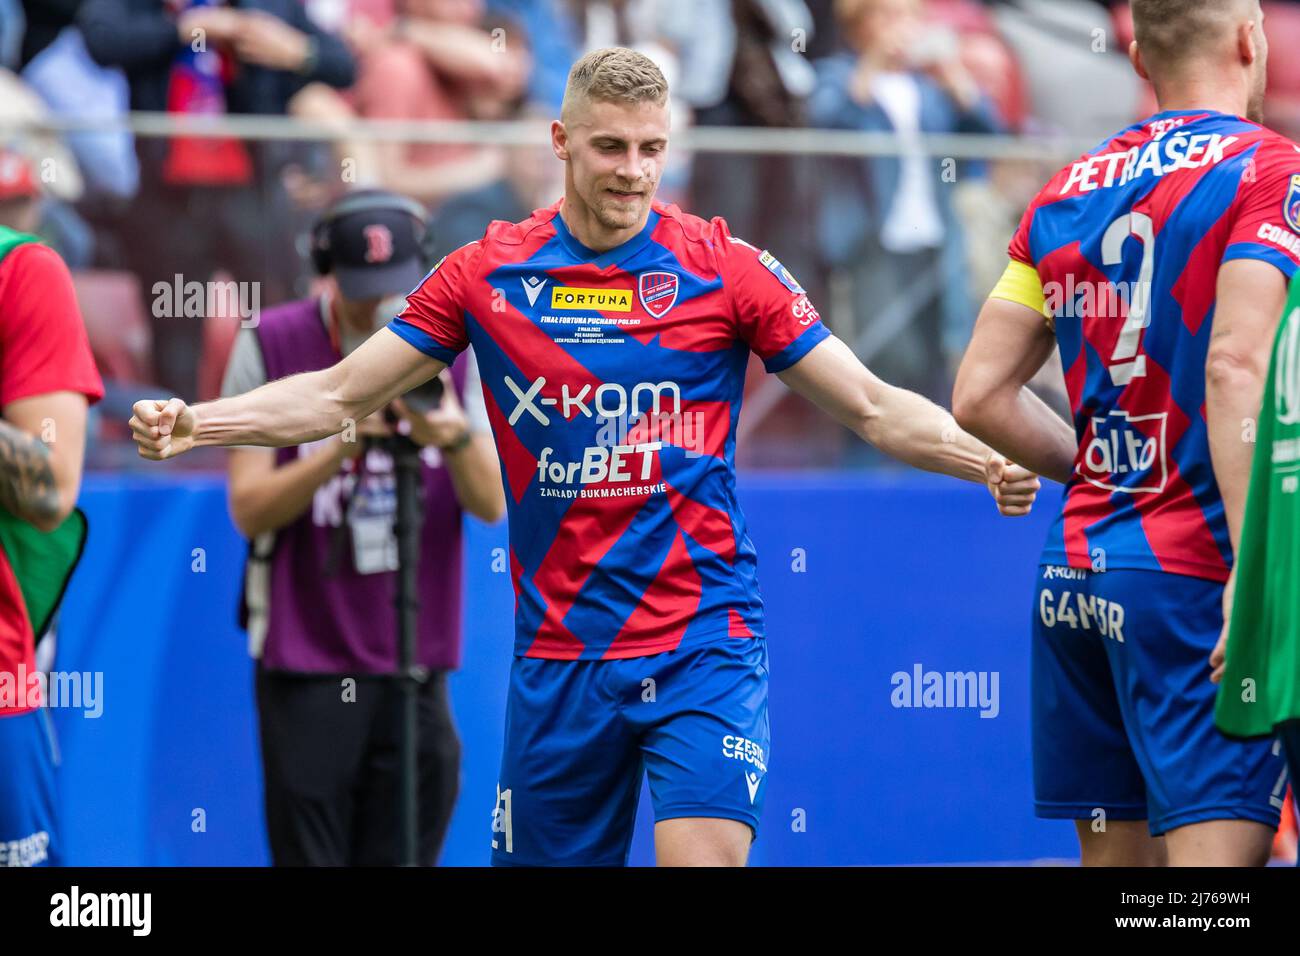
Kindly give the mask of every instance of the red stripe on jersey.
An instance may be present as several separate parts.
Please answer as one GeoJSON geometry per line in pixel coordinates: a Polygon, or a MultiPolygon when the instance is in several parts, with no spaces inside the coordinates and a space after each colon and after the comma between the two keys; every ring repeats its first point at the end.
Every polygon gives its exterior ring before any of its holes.
{"type": "Polygon", "coordinates": [[[505,470],[510,491],[516,503],[520,502],[538,467],[537,459],[520,441],[501,410],[489,388],[484,383],[483,392],[486,409],[496,441],[497,450],[505,470]]]}
{"type": "Polygon", "coordinates": [[[642,595],[637,605],[603,656],[608,659],[626,656],[620,643],[632,638],[641,644],[648,633],[656,633],[656,653],[676,649],[699,604],[702,593],[702,582],[690,556],[683,535],[678,530],[666,557],[656,576],[642,595]]]}
{"type": "MultiPolygon", "coordinates": [[[[517,385],[525,390],[538,378],[545,377],[548,381],[539,394],[562,401],[560,382],[568,385],[570,399],[588,385],[591,395],[603,382],[575,359],[545,331],[499,296],[483,280],[471,293],[471,311],[476,314],[484,331],[528,380],[517,385]],[[476,309],[485,293],[490,300],[482,309],[476,309]]],[[[517,263],[536,250],[525,251],[529,246],[542,244],[555,234],[553,227],[534,230],[525,246],[490,247],[485,253],[480,275],[486,276],[500,265],[517,263]]],[[[548,276],[571,271],[566,268],[549,271],[548,276]]],[[[572,417],[582,413],[575,407],[571,407],[572,417]]]]}
{"type": "Polygon", "coordinates": [[[753,634],[739,613],[735,608],[729,608],[729,637],[744,638],[754,638],[753,634]]]}
{"type": "MultiPolygon", "coordinates": [[[[1087,534],[1089,527],[1112,514],[1114,509],[1109,492],[1081,480],[1070,487],[1063,509],[1063,543],[1071,567],[1091,567],[1091,557],[1087,534]]],[[[1051,281],[1063,282],[1061,277],[1074,274],[1076,286],[1083,287],[1090,283],[1094,289],[1103,288],[1108,279],[1082,255],[1079,242],[1074,242],[1045,256],[1039,266],[1040,274],[1051,281]]],[[[1079,416],[1088,369],[1087,350],[1090,345],[1102,355],[1110,355],[1114,346],[1113,338],[1109,343],[1099,343],[1087,336],[1072,363],[1065,370],[1065,380],[1073,414],[1079,416]]],[[[1100,323],[1112,327],[1116,339],[1123,324],[1123,317],[1117,317],[1113,323],[1100,323]]],[[[1086,315],[1081,325],[1085,330],[1099,323],[1088,323],[1086,315]]],[[[1076,453],[1076,472],[1082,451],[1081,447],[1076,453]]]]}
{"type": "Polygon", "coordinates": [[[522,573],[522,566],[514,549],[511,545],[509,552],[510,571],[515,600],[514,609],[514,613],[518,613],[518,607],[520,591],[520,581],[522,573]]]}
{"type": "Polygon", "coordinates": [[[1231,204],[1191,251],[1185,267],[1171,291],[1172,296],[1180,305],[1184,324],[1193,335],[1197,334],[1216,298],[1217,288],[1215,281],[1206,281],[1206,276],[1217,275],[1226,242],[1232,227],[1233,210],[1231,204]]]}
{"type": "MultiPolygon", "coordinates": [[[[1172,385],[1167,372],[1147,354],[1145,376],[1133,379],[1120,397],[1120,407],[1132,414],[1150,414],[1153,409],[1166,409],[1164,453],[1168,469],[1165,495],[1133,494],[1132,498],[1150,549],[1164,570],[1183,574],[1193,566],[1200,575],[1209,570],[1227,580],[1228,570],[1204,514],[1189,485],[1183,478],[1172,452],[1187,432],[1190,422],[1177,403],[1168,400],[1172,385]]],[[[1148,438],[1158,435],[1157,429],[1151,424],[1140,422],[1129,425],[1148,438]]]]}
{"type": "MultiPolygon", "coordinates": [[[[561,623],[593,571],[609,551],[624,535],[649,497],[646,492],[637,495],[617,498],[579,497],[572,501],[561,520],[552,543],[531,579],[534,586],[547,602],[543,621],[525,656],[539,656],[563,659],[577,659],[584,645],[561,623]]],[[[655,486],[663,480],[658,456],[653,456],[649,478],[637,481],[638,485],[655,486]]],[[[625,483],[607,481],[582,485],[581,490],[586,493],[598,492],[603,489],[620,489],[625,483]]]]}
{"type": "Polygon", "coordinates": [[[686,496],[671,485],[666,485],[669,502],[674,516],[680,528],[699,544],[723,558],[730,564],[734,561],[736,544],[735,533],[730,516],[725,512],[702,504],[686,496]]]}

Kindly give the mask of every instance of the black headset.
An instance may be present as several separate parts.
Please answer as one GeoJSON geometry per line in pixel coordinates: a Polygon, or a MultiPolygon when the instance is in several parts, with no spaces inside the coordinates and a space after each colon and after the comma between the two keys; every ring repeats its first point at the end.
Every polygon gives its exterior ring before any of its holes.
{"type": "Polygon", "coordinates": [[[417,238],[425,266],[433,260],[433,234],[428,225],[428,216],[426,208],[414,199],[395,193],[377,189],[360,191],[345,195],[335,202],[312,227],[310,235],[309,254],[312,264],[319,275],[328,274],[332,269],[333,262],[330,250],[329,235],[330,229],[337,220],[356,213],[380,210],[393,210],[408,213],[417,225],[417,238]]]}

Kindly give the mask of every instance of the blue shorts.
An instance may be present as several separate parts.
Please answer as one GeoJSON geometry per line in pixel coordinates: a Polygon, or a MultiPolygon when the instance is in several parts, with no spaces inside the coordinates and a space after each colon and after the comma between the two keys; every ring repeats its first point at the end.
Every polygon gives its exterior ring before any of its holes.
{"type": "Polygon", "coordinates": [[[504,748],[492,834],[492,864],[625,866],[631,843],[643,771],[648,775],[656,822],[679,817],[727,818],[747,823],[756,835],[763,799],[769,746],[767,649],[762,639],[729,639],[723,642],[624,660],[565,661],[516,657],[513,663],[508,697],[504,748]]]}
{"type": "Polygon", "coordinates": [[[48,714],[43,708],[16,716],[0,717],[0,803],[0,866],[58,866],[55,814],[55,772],[57,756],[52,727],[48,714]]]}
{"type": "Polygon", "coordinates": [[[1277,827],[1287,780],[1285,763],[1272,739],[1245,741],[1225,737],[1213,724],[1216,685],[1210,683],[1208,659],[1221,630],[1223,585],[1213,581],[1157,571],[1114,569],[1099,573],[1055,566],[1041,566],[1033,613],[1032,666],[1032,725],[1036,813],[1039,817],[1076,819],[1147,820],[1153,836],[1198,821],[1241,818],[1277,827]]]}

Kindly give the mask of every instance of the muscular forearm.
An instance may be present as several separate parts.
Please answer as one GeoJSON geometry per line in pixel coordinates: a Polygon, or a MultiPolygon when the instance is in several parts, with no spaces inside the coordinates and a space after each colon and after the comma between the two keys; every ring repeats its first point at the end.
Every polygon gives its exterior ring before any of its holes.
{"type": "Polygon", "coordinates": [[[375,408],[362,408],[359,403],[345,400],[335,386],[334,368],[297,375],[275,381],[243,394],[196,405],[193,409],[196,418],[195,445],[254,445],[275,447],[306,443],[340,432],[349,424],[365,417],[382,403],[382,398],[376,399],[375,408]]]}
{"type": "Polygon", "coordinates": [[[0,507],[44,530],[51,530],[66,516],[54,471],[50,448],[42,441],[7,422],[0,421],[0,507]]]}
{"type": "Polygon", "coordinates": [[[1247,423],[1257,420],[1264,387],[1263,377],[1266,373],[1261,369],[1236,368],[1218,369],[1211,367],[1207,380],[1206,407],[1208,440],[1215,477],[1221,494],[1233,549],[1237,549],[1244,515],[1254,448],[1253,442],[1247,440],[1247,423]]]}
{"type": "Polygon", "coordinates": [[[490,436],[478,434],[463,449],[444,452],[443,456],[457,498],[463,509],[484,521],[494,522],[500,519],[505,509],[504,491],[495,453],[490,436]]]}
{"type": "Polygon", "coordinates": [[[494,49],[493,37],[477,28],[415,20],[404,20],[400,29],[400,37],[416,46],[438,72],[461,83],[488,85],[492,92],[504,95],[512,93],[508,57],[514,56],[514,51],[494,49]]]}
{"type": "Polygon", "coordinates": [[[1076,438],[1072,428],[1028,388],[1023,386],[986,395],[972,410],[958,413],[958,422],[971,433],[1013,461],[1034,472],[1062,483],[1067,483],[1073,473],[1076,450],[1076,438]]]}
{"type": "Polygon", "coordinates": [[[983,443],[960,429],[950,413],[921,396],[901,388],[886,385],[882,389],[869,414],[857,431],[862,438],[893,457],[915,467],[983,484],[986,479],[986,464],[990,451],[983,443]]]}
{"type": "Polygon", "coordinates": [[[346,447],[341,438],[335,438],[325,447],[236,486],[232,484],[230,498],[232,516],[241,533],[249,538],[284,527],[298,518],[310,507],[316,491],[340,471],[346,447]]]}

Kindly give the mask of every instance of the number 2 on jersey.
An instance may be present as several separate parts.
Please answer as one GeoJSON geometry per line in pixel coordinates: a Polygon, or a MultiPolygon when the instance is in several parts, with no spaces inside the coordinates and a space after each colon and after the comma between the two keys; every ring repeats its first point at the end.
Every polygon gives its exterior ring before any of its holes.
{"type": "Polygon", "coordinates": [[[1108,266],[1119,265],[1123,260],[1122,252],[1125,241],[1130,235],[1140,239],[1143,251],[1138,280],[1132,287],[1126,320],[1116,343],[1109,367],[1112,382],[1116,385],[1127,385],[1133,378],[1146,376],[1146,356],[1138,354],[1141,334],[1149,323],[1150,293],[1154,267],[1154,223],[1145,213],[1131,212],[1120,217],[1110,224],[1103,236],[1101,246],[1103,264],[1108,266]]]}

